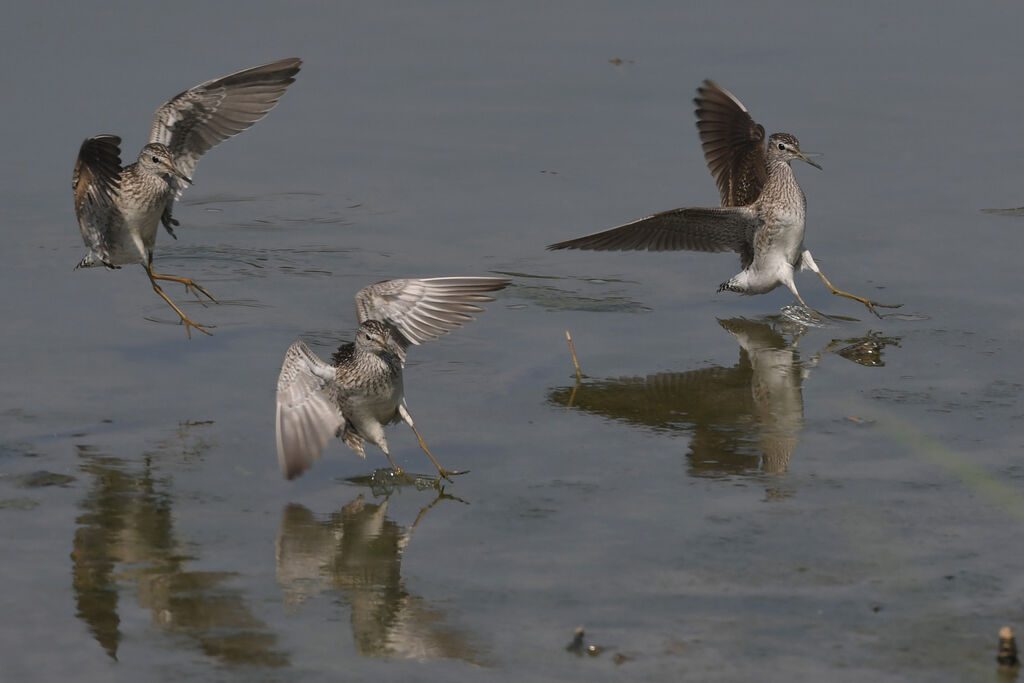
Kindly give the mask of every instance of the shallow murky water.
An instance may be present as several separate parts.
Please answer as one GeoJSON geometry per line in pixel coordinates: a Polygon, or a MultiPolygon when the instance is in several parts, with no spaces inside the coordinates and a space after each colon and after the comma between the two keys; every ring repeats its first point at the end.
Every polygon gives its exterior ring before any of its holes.
{"type": "MultiPolygon", "coordinates": [[[[1024,204],[1019,95],[1010,75],[1023,58],[1020,8],[945,9],[922,3],[842,9],[723,3],[714,9],[582,3],[509,8],[449,3],[381,8],[175,7],[175,12],[118,6],[11,10],[0,32],[16,59],[0,73],[9,101],[2,189],[5,246],[0,441],[4,680],[338,680],[975,680],[994,676],[997,629],[1020,624],[1024,525],[1020,280],[1021,217],[980,211],[1024,204]],[[285,349],[298,337],[325,358],[355,330],[352,296],[364,285],[390,277],[507,274],[514,282],[471,326],[411,351],[406,374],[408,406],[428,444],[446,467],[471,470],[439,493],[415,477],[396,481],[374,447],[363,462],[337,441],[305,477],[286,483],[277,470],[272,422],[274,387],[285,349]],[[734,255],[546,252],[543,246],[676,206],[717,201],[692,122],[693,89],[708,76],[734,91],[767,129],[794,132],[826,169],[795,169],[809,199],[807,246],[837,287],[906,305],[884,320],[828,293],[812,274],[797,278],[805,300],[835,318],[823,326],[800,326],[785,292],[746,298],[714,291],[739,268],[734,255]],[[217,75],[294,53],[306,61],[294,87],[264,122],[205,156],[179,208],[178,241],[158,239],[156,263],[165,272],[193,277],[221,301],[207,308],[171,287],[167,292],[215,335],[190,340],[138,269],[71,271],[83,253],[68,192],[75,151],[88,134],[118,132],[129,157],[141,146],[153,110],[172,94],[217,75]],[[595,656],[565,650],[579,624],[595,656]],[[564,335],[570,329],[584,375],[577,383],[564,335]]],[[[397,461],[413,474],[433,471],[410,430],[396,424],[387,435],[397,461]]]]}

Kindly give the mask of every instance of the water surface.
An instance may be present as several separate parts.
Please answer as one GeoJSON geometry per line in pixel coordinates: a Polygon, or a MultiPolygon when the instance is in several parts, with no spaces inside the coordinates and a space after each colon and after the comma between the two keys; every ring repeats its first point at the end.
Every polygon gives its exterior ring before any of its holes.
{"type": "MultiPolygon", "coordinates": [[[[0,516],[4,520],[2,678],[13,680],[370,680],[975,680],[993,675],[998,627],[1020,625],[1022,477],[1019,269],[1024,223],[979,209],[1022,205],[1021,95],[1008,75],[1023,58],[1020,8],[942,8],[926,2],[834,8],[727,3],[694,11],[674,3],[539,3],[499,8],[454,2],[328,9],[311,5],[128,7],[117,4],[12,8],[0,32],[14,59],[0,73],[9,101],[2,188],[5,258],[0,401],[0,516]],[[273,393],[284,350],[299,337],[325,358],[355,330],[352,295],[366,284],[393,277],[510,274],[515,283],[469,327],[411,351],[406,376],[408,405],[426,441],[445,466],[472,470],[443,491],[365,478],[387,461],[372,447],[365,462],[336,442],[312,471],[290,484],[277,471],[272,422],[273,393]],[[793,302],[786,291],[746,298],[714,291],[739,268],[735,255],[545,252],[542,246],[677,206],[717,201],[692,122],[694,89],[709,76],[735,92],[768,130],[795,133],[826,169],[796,168],[809,199],[807,246],[837,287],[905,307],[881,321],[804,273],[797,281],[808,304],[846,320],[802,331],[779,314],[793,302]],[[158,268],[199,281],[222,302],[205,308],[179,290],[167,292],[215,336],[189,339],[138,269],[72,271],[83,253],[68,189],[75,152],[86,135],[117,132],[127,156],[138,153],[155,107],[178,91],[230,71],[295,54],[306,61],[295,85],[266,120],[205,156],[177,214],[179,240],[158,239],[158,268]],[[580,624],[599,657],[564,650],[580,624]],[[563,333],[571,329],[584,376],[578,387],[563,333]]],[[[396,460],[413,473],[433,470],[410,431],[398,424],[388,434],[396,460]]]]}

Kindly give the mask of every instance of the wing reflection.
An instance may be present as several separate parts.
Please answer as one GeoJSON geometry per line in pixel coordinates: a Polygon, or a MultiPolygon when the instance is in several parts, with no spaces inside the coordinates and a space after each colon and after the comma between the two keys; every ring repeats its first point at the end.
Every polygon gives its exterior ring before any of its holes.
{"type": "Polygon", "coordinates": [[[350,605],[352,630],[358,654],[369,657],[429,659],[453,658],[481,664],[480,655],[468,634],[446,625],[444,612],[405,590],[401,574],[401,559],[412,532],[387,518],[388,499],[379,504],[366,503],[361,495],[338,511],[320,520],[303,505],[289,504],[284,508],[277,543],[277,577],[288,604],[298,605],[324,592],[339,591],[350,605]]]}
{"type": "Polygon", "coordinates": [[[761,469],[767,472],[782,472],[786,470],[803,426],[802,382],[807,371],[801,364],[795,342],[804,331],[802,327],[785,320],[763,322],[737,318],[718,321],[736,340],[740,347],[739,361],[732,367],[713,366],[690,371],[582,382],[578,388],[567,387],[550,390],[548,402],[558,405],[570,405],[581,410],[628,423],[663,430],[692,432],[688,456],[692,474],[733,473],[761,469]],[[787,333],[795,341],[786,341],[787,333]]]}
{"type": "Polygon", "coordinates": [[[171,480],[154,476],[148,455],[140,472],[130,471],[130,464],[118,458],[101,456],[87,446],[80,446],[81,470],[91,478],[91,487],[81,502],[71,556],[77,614],[110,657],[116,660],[122,637],[119,603],[132,587],[136,604],[151,611],[153,623],[169,633],[182,635],[207,655],[227,664],[285,666],[289,663],[286,655],[275,649],[276,637],[247,607],[243,593],[230,586],[231,572],[190,571],[186,567],[197,551],[196,545],[177,540],[173,524],[173,500],[171,480]]]}

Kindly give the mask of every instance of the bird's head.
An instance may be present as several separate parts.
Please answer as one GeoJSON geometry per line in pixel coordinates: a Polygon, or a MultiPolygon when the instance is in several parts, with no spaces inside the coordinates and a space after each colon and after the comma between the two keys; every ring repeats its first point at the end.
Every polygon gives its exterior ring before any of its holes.
{"type": "Polygon", "coordinates": [[[767,152],[769,160],[775,159],[779,159],[788,163],[795,159],[803,161],[821,170],[821,166],[809,158],[807,154],[801,151],[799,142],[795,136],[787,133],[775,133],[770,136],[768,141],[767,152]]]}
{"type": "Polygon", "coordinates": [[[376,320],[368,320],[361,324],[355,340],[356,346],[362,351],[379,355],[384,353],[395,354],[395,349],[391,329],[387,324],[376,320]]]}
{"type": "Polygon", "coordinates": [[[158,143],[149,143],[141,150],[138,161],[140,166],[149,173],[166,176],[171,175],[184,180],[187,184],[192,184],[192,180],[176,166],[173,152],[165,145],[158,143]]]}

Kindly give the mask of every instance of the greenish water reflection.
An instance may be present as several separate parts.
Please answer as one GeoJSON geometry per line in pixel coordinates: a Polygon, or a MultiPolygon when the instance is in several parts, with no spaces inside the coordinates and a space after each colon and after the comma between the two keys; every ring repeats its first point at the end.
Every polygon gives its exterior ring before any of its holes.
{"type": "Polygon", "coordinates": [[[112,659],[116,659],[124,636],[123,612],[130,609],[125,600],[150,611],[152,623],[170,635],[185,636],[171,641],[195,648],[223,663],[278,667],[289,665],[288,655],[276,649],[277,637],[249,608],[246,595],[231,585],[235,572],[193,571],[187,566],[202,555],[204,548],[179,538],[174,526],[175,491],[171,478],[156,475],[151,453],[143,455],[139,467],[119,458],[105,456],[86,445],[78,445],[79,469],[91,484],[80,502],[71,552],[73,585],[78,618],[86,624],[91,634],[112,659]]]}
{"type": "Polygon", "coordinates": [[[734,366],[710,366],[682,372],[665,372],[639,377],[623,377],[584,381],[573,387],[561,387],[550,390],[548,400],[551,404],[565,406],[635,426],[692,433],[687,457],[692,475],[711,475],[761,470],[772,474],[787,470],[804,425],[802,383],[823,355],[840,343],[870,346],[869,363],[849,354],[847,345],[836,353],[863,365],[882,365],[881,352],[885,345],[899,340],[869,336],[862,340],[839,340],[807,360],[802,360],[797,344],[807,329],[785,318],[769,318],[759,321],[737,318],[718,321],[739,345],[739,358],[734,366]]]}
{"type": "Polygon", "coordinates": [[[469,633],[449,625],[446,613],[421,596],[410,593],[406,588],[401,574],[403,553],[412,538],[412,532],[434,505],[451,497],[439,492],[437,498],[423,509],[410,527],[404,527],[388,517],[388,497],[378,504],[367,502],[363,493],[334,513],[319,517],[302,505],[292,503],[284,507],[277,542],[277,578],[284,595],[284,602],[296,608],[323,595],[340,594],[349,607],[353,637],[357,652],[364,657],[428,659],[451,658],[484,665],[482,652],[469,633]]]}

